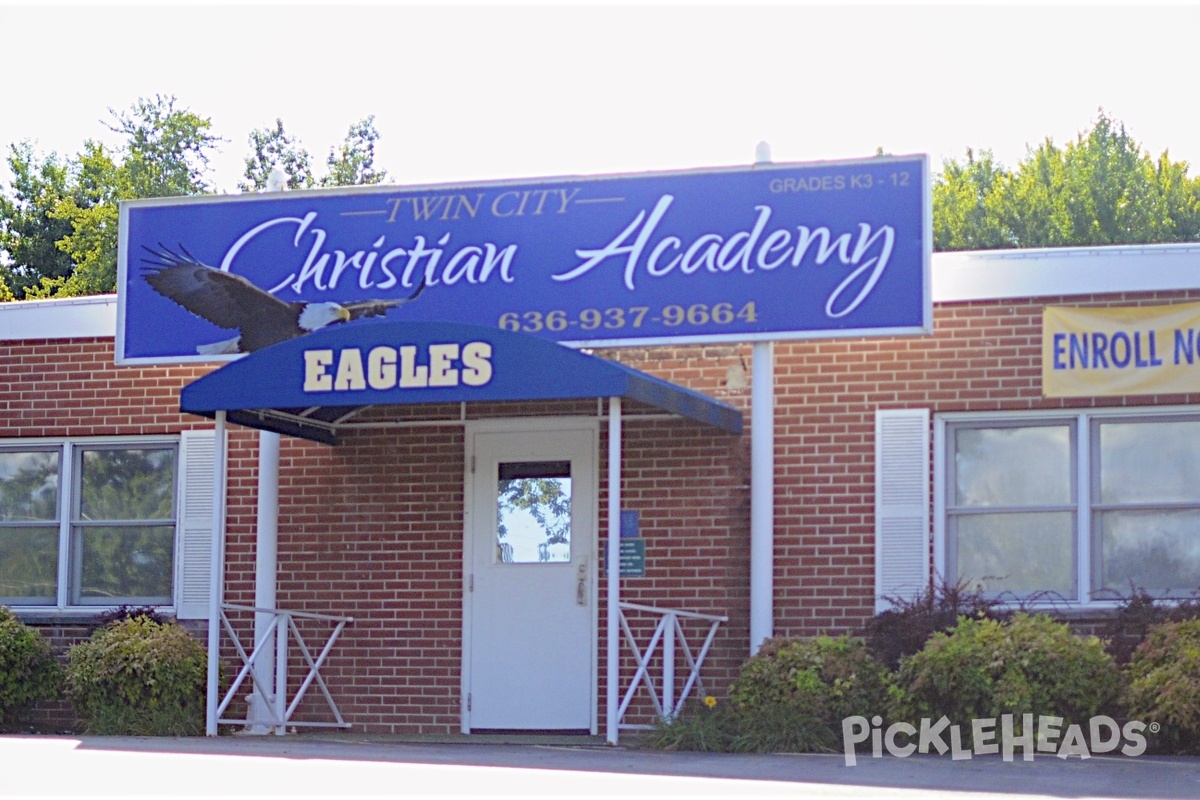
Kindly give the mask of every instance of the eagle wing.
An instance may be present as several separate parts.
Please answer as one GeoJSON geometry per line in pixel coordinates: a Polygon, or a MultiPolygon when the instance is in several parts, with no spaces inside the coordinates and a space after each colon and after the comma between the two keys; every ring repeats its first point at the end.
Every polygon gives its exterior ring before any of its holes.
{"type": "Polygon", "coordinates": [[[411,302],[419,296],[425,287],[425,281],[423,275],[421,280],[412,294],[406,298],[394,300],[370,300],[339,303],[348,311],[350,321],[366,317],[384,316],[388,310],[411,302]]]}
{"type": "Polygon", "coordinates": [[[190,312],[221,328],[239,330],[242,335],[242,350],[248,351],[296,336],[303,332],[297,327],[298,305],[281,300],[261,289],[243,277],[201,263],[182,248],[183,256],[161,246],[159,251],[147,249],[156,259],[143,277],[157,293],[172,300],[190,312]]]}

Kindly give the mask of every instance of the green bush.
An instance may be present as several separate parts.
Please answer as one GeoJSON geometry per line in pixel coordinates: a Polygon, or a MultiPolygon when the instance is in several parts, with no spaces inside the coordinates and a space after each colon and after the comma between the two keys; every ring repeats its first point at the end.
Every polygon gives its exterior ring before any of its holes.
{"type": "Polygon", "coordinates": [[[67,692],[86,733],[106,735],[199,735],[205,731],[206,650],[178,624],[158,622],[144,615],[116,621],[95,631],[89,640],[76,645],[69,650],[66,677],[67,692]]]}
{"type": "Polygon", "coordinates": [[[840,748],[840,739],[833,739],[827,724],[806,711],[793,706],[769,705],[753,713],[728,703],[710,705],[691,704],[675,719],[658,725],[641,740],[642,745],[656,749],[707,752],[747,752],[762,753],[832,751],[840,748]]]}
{"type": "Polygon", "coordinates": [[[872,716],[886,713],[892,684],[889,673],[870,653],[861,639],[845,636],[837,637],[822,636],[804,640],[771,639],[764,642],[758,653],[746,661],[730,690],[730,700],[737,712],[745,714],[750,722],[745,750],[778,750],[771,743],[775,740],[787,741],[789,750],[837,750],[841,745],[841,720],[852,715],[872,716]]]}
{"type": "Polygon", "coordinates": [[[52,698],[60,688],[61,672],[48,643],[39,632],[20,622],[9,609],[0,605],[0,724],[9,724],[40,700],[52,698]]]}
{"type": "Polygon", "coordinates": [[[1191,620],[1166,623],[1152,627],[1145,639],[1132,654],[1128,669],[1129,683],[1126,696],[1130,718],[1147,723],[1157,722],[1162,727],[1156,737],[1149,737],[1156,749],[1168,752],[1200,753],[1200,620],[1191,620]]]}
{"type": "Polygon", "coordinates": [[[1107,641],[1107,649],[1120,666],[1128,665],[1134,651],[1146,638],[1151,629],[1159,624],[1200,618],[1200,590],[1195,591],[1189,599],[1167,601],[1154,597],[1140,587],[1131,587],[1130,596],[1122,597],[1120,604],[1101,632],[1102,637],[1107,641]]]}
{"type": "Polygon", "coordinates": [[[903,662],[897,679],[906,699],[902,715],[912,719],[948,717],[952,723],[969,726],[971,720],[1013,714],[1018,723],[1024,713],[1063,717],[1063,725],[1084,724],[1094,715],[1114,712],[1120,689],[1120,673],[1098,637],[1075,637],[1066,624],[1044,615],[1031,615],[1021,612],[1005,623],[990,619],[962,618],[949,633],[935,633],[922,650],[903,662]]]}
{"type": "Polygon", "coordinates": [[[1000,599],[986,596],[981,590],[971,588],[965,580],[951,583],[943,579],[938,583],[930,583],[922,592],[911,598],[889,597],[892,608],[876,615],[866,624],[864,636],[868,647],[876,658],[890,670],[897,670],[902,659],[921,650],[934,633],[950,631],[961,617],[985,617],[999,621],[1011,618],[1011,613],[1004,610],[1000,599]]]}
{"type": "Polygon", "coordinates": [[[872,716],[886,713],[894,689],[888,671],[872,657],[862,640],[845,636],[835,638],[824,636],[806,640],[770,639],[764,642],[758,653],[745,662],[730,690],[729,703],[717,703],[712,697],[691,705],[676,718],[660,725],[642,740],[644,745],[661,749],[746,752],[833,752],[842,749],[842,718],[854,715],[872,716]]]}

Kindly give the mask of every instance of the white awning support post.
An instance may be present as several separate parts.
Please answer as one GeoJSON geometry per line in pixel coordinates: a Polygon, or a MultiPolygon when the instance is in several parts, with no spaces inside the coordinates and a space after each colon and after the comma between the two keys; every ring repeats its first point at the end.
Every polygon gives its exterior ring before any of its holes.
{"type": "Polygon", "coordinates": [[[219,674],[220,654],[221,607],[223,600],[224,540],[225,506],[224,477],[226,458],[226,411],[218,411],[215,415],[214,472],[213,489],[214,493],[210,566],[209,605],[207,643],[206,728],[206,735],[215,737],[218,733],[219,674]]]}
{"type": "Polygon", "coordinates": [[[619,687],[620,564],[621,456],[621,397],[609,397],[608,442],[607,552],[605,561],[607,572],[607,630],[606,645],[607,649],[606,742],[611,745],[618,745],[619,733],[618,699],[619,687]]]}
{"type": "Polygon", "coordinates": [[[773,636],[774,506],[774,429],[774,342],[755,342],[752,353],[751,446],[751,516],[750,551],[750,655],[755,654],[764,640],[773,636]]]}
{"type": "MultiPolygon", "coordinates": [[[[261,609],[277,609],[278,491],[280,452],[280,434],[260,430],[259,439],[255,582],[255,607],[261,609]]],[[[252,677],[256,690],[251,692],[248,698],[250,709],[249,718],[255,723],[250,726],[249,733],[264,734],[270,731],[267,721],[278,718],[271,708],[265,706],[261,698],[267,697],[274,706],[277,697],[276,686],[277,675],[275,653],[270,649],[265,649],[255,664],[252,677]]],[[[254,639],[257,643],[268,635],[273,622],[273,612],[262,611],[255,614],[254,639]]],[[[284,731],[280,729],[274,732],[282,735],[284,731]]]]}
{"type": "MultiPolygon", "coordinates": [[[[764,640],[773,636],[774,506],[774,480],[775,472],[774,449],[774,342],[754,342],[752,353],[751,412],[751,489],[750,554],[750,632],[749,653],[754,656],[764,640]]],[[[755,165],[768,165],[772,161],[769,143],[763,141],[756,146],[755,165]]]]}
{"type": "MultiPolygon", "coordinates": [[[[280,434],[259,430],[256,536],[255,590],[254,607],[261,609],[277,609],[278,514],[280,442],[280,434]]],[[[268,698],[272,706],[278,706],[283,694],[276,691],[279,681],[286,681],[286,662],[281,658],[278,671],[283,677],[277,675],[275,652],[268,647],[261,654],[252,673],[253,690],[248,697],[248,717],[253,723],[246,732],[254,734],[267,734],[271,728],[267,721],[279,718],[276,708],[264,707],[263,697],[268,698]]],[[[287,173],[276,163],[267,174],[265,192],[277,192],[286,190],[287,173]]],[[[274,618],[274,614],[263,610],[255,615],[254,638],[256,643],[269,634],[274,618]]],[[[278,725],[276,733],[282,736],[284,729],[278,725]]]]}

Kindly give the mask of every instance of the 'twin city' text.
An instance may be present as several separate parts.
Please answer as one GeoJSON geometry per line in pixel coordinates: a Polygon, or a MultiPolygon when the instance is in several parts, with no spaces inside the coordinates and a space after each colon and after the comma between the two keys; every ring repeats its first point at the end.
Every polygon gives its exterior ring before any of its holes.
{"type": "MultiPolygon", "coordinates": [[[[1064,718],[1039,714],[1035,725],[1033,714],[1022,714],[1019,723],[1020,734],[1015,733],[1014,714],[1005,714],[999,718],[973,719],[967,732],[943,716],[935,722],[927,718],[920,719],[919,728],[907,722],[896,722],[883,729],[881,717],[850,716],[842,720],[844,756],[847,767],[857,764],[856,746],[871,739],[873,757],[880,758],[885,750],[894,757],[905,757],[915,753],[928,754],[932,747],[940,756],[950,752],[952,760],[969,760],[975,755],[1002,754],[1003,761],[1013,761],[1014,753],[1019,747],[1024,761],[1033,761],[1035,752],[1053,754],[1062,759],[1075,756],[1085,759],[1096,753],[1108,753],[1118,750],[1125,756],[1139,756],[1145,752],[1147,743],[1143,733],[1148,726],[1136,720],[1126,722],[1123,727],[1110,717],[1102,715],[1091,717],[1086,728],[1074,723],[1063,729],[1064,718]],[[948,734],[949,744],[943,735],[948,734]]],[[[1152,732],[1157,731],[1157,723],[1151,723],[1152,732]]]]}
{"type": "MultiPolygon", "coordinates": [[[[642,278],[659,279],[673,275],[692,276],[769,272],[783,268],[817,267],[838,272],[824,302],[825,315],[834,319],[845,317],[859,307],[871,294],[889,266],[896,238],[893,226],[858,222],[856,230],[836,231],[824,226],[771,227],[773,209],[766,205],[756,205],[749,226],[730,234],[704,233],[689,239],[659,231],[675,197],[664,193],[652,209],[639,211],[623,230],[601,245],[573,249],[578,263],[548,276],[557,283],[577,281],[610,261],[619,265],[619,278],[626,289],[633,292],[642,278]]],[[[318,213],[312,210],[303,216],[283,216],[267,220],[242,233],[226,252],[219,268],[239,274],[254,274],[253,265],[238,263],[247,247],[272,229],[289,230],[295,266],[288,268],[286,252],[277,254],[285,276],[270,287],[270,292],[334,292],[351,282],[362,290],[407,292],[423,281],[426,287],[517,283],[521,275],[518,243],[458,243],[449,232],[413,235],[411,241],[397,247],[381,234],[367,248],[351,251],[327,247],[328,233],[317,225],[318,213]]],[[[538,253],[538,263],[545,263],[548,254],[538,253]]]]}

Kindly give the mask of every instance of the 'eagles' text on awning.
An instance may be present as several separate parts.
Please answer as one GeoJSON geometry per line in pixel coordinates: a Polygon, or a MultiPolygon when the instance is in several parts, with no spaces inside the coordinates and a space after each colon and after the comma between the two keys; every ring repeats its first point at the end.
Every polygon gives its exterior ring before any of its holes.
{"type": "Polygon", "coordinates": [[[462,344],[452,342],[431,344],[424,348],[413,345],[390,346],[382,345],[373,347],[365,353],[359,348],[304,350],[304,391],[312,393],[374,390],[411,389],[432,387],[485,386],[492,378],[492,345],[485,341],[473,341],[462,344]]]}

